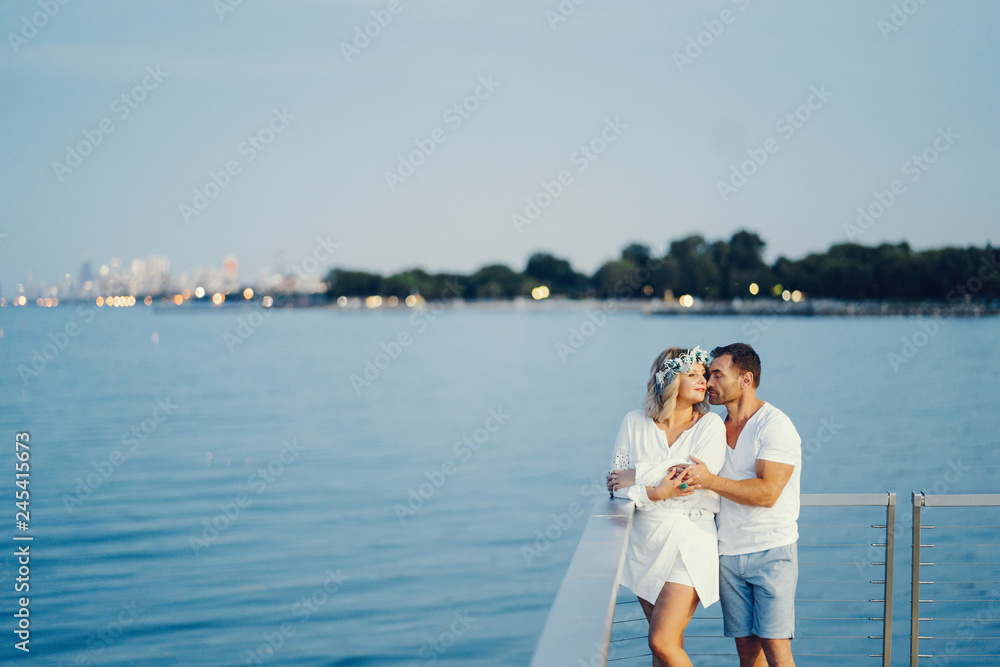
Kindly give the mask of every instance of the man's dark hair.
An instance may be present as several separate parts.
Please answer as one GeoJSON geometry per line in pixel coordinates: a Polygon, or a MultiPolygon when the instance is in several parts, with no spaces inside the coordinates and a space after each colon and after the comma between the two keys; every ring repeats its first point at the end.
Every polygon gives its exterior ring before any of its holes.
{"type": "Polygon", "coordinates": [[[712,350],[711,354],[714,359],[726,355],[731,355],[733,365],[741,375],[747,372],[753,373],[753,384],[755,388],[759,387],[761,372],[761,364],[759,356],[750,345],[743,343],[733,343],[725,346],[718,347],[712,350]]]}

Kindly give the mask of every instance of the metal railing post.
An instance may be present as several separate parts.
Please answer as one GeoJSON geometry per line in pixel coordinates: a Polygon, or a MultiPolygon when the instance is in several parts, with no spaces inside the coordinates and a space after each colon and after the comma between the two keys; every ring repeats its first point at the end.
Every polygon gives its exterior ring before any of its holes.
{"type": "Polygon", "coordinates": [[[912,492],[913,513],[912,518],[912,555],[911,578],[911,617],[910,640],[910,667],[917,667],[919,660],[919,624],[920,604],[921,524],[920,513],[924,498],[923,493],[912,492]]]}
{"type": "Polygon", "coordinates": [[[894,574],[894,538],[896,493],[888,493],[886,513],[886,539],[884,591],[883,642],[883,667],[891,667],[892,621],[892,612],[893,606],[892,601],[894,588],[893,584],[894,574]]]}

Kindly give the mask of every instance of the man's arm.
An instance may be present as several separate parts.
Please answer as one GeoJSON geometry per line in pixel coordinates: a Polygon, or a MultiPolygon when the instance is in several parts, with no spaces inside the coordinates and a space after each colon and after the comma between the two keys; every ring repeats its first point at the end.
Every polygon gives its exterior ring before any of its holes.
{"type": "Polygon", "coordinates": [[[794,465],[758,459],[756,463],[756,477],[744,480],[733,480],[712,474],[703,462],[692,456],[691,459],[697,464],[687,469],[685,480],[695,483],[733,502],[744,505],[762,507],[772,507],[777,500],[794,471],[794,465]]]}

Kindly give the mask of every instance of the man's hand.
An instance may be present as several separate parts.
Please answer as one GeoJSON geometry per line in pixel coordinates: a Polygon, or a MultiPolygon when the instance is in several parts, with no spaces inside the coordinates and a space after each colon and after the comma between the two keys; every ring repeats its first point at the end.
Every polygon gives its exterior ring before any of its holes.
{"type": "Polygon", "coordinates": [[[772,507],[777,500],[794,471],[794,465],[758,459],[756,463],[756,477],[743,480],[733,480],[712,474],[701,460],[691,456],[696,465],[689,467],[686,473],[688,484],[695,483],[706,489],[713,491],[725,498],[739,504],[757,507],[772,507]]]}
{"type": "Polygon", "coordinates": [[[699,484],[703,489],[711,490],[714,482],[718,477],[711,472],[703,461],[692,455],[688,457],[695,463],[687,468],[685,474],[685,480],[690,484],[699,484]]]}
{"type": "Polygon", "coordinates": [[[629,469],[627,470],[615,470],[608,474],[606,479],[609,492],[611,495],[617,490],[631,486],[635,483],[636,469],[629,469]]]}

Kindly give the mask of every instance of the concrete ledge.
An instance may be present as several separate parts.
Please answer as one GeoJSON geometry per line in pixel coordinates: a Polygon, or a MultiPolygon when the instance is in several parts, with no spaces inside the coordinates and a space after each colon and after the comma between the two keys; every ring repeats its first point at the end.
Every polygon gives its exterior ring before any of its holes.
{"type": "Polygon", "coordinates": [[[619,582],[634,512],[633,501],[601,497],[595,504],[576,551],[558,591],[543,629],[531,663],[532,667],[555,667],[563,665],[570,667],[606,665],[619,582]]]}

